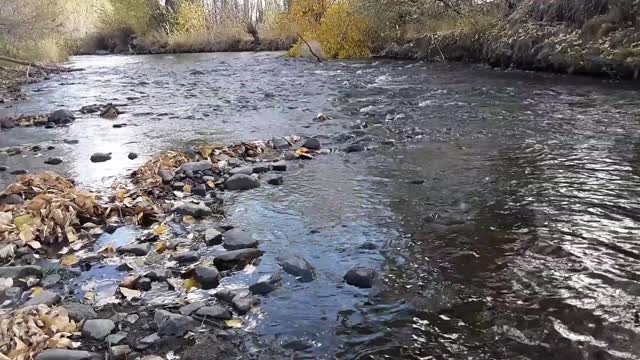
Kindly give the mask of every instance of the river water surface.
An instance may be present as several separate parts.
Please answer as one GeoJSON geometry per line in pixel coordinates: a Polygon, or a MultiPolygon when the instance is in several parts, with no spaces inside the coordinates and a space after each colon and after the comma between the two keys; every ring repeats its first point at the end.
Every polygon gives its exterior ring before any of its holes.
{"type": "MultiPolygon", "coordinates": [[[[187,55],[76,57],[70,65],[86,69],[26,87],[27,101],[5,107],[1,115],[45,112],[63,107],[76,110],[92,103],[117,103],[125,113],[115,121],[84,114],[69,127],[54,129],[19,128],[0,132],[0,148],[31,145],[55,146],[40,158],[27,151],[15,156],[0,154],[0,163],[12,170],[20,168],[31,172],[52,169],[74,178],[85,187],[102,190],[159,152],[200,142],[225,143],[287,135],[318,136],[326,148],[339,149],[359,141],[371,150],[346,154],[340,150],[291,167],[284,185],[225,195],[230,221],[252,231],[266,253],[256,271],[233,279],[246,285],[277,268],[274,257],[283,253],[301,254],[318,269],[318,280],[305,284],[292,281],[262,300],[261,310],[250,317],[251,330],[266,340],[297,347],[306,358],[373,359],[640,359],[640,93],[629,84],[594,79],[499,71],[473,66],[391,61],[328,62],[321,64],[287,59],[277,52],[187,55]],[[342,283],[343,273],[355,266],[375,267],[383,277],[373,290],[360,290],[342,283]],[[89,163],[93,152],[113,152],[113,160],[100,164],[89,163]],[[48,156],[59,156],[66,162],[54,168],[42,162],[48,156]],[[126,159],[130,150],[142,155],[134,161],[126,159]],[[332,117],[328,121],[315,120],[318,112],[332,117]],[[64,139],[80,140],[78,144],[63,144],[64,139]],[[114,129],[113,122],[128,124],[114,129]]],[[[2,186],[15,180],[8,172],[0,173],[2,186]]]]}

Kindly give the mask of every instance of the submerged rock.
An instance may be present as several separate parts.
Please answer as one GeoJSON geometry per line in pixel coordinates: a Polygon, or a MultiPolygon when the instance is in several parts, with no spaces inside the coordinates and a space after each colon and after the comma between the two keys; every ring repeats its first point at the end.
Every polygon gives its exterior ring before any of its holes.
{"type": "Polygon", "coordinates": [[[94,163],[105,162],[109,160],[111,160],[111,153],[95,153],[90,157],[90,161],[94,163]]]}
{"type": "Polygon", "coordinates": [[[43,162],[46,164],[51,165],[58,165],[62,163],[63,161],[62,159],[53,157],[51,158],[49,158],[43,162]]]}
{"type": "Polygon", "coordinates": [[[170,336],[183,336],[186,332],[195,328],[196,322],[191,317],[179,314],[175,314],[165,310],[157,310],[154,315],[154,323],[157,329],[157,334],[161,336],[167,335],[170,336]]]}
{"type": "Polygon", "coordinates": [[[345,274],[344,279],[347,283],[347,284],[361,288],[371,288],[377,276],[377,272],[373,269],[363,268],[355,268],[350,270],[345,274]]]}
{"type": "Polygon", "coordinates": [[[77,118],[75,116],[71,111],[64,109],[60,109],[62,110],[57,110],[48,115],[48,120],[49,122],[57,124],[57,125],[62,124],[66,124],[70,123],[77,118]]]}
{"type": "Polygon", "coordinates": [[[237,174],[229,178],[225,183],[225,188],[229,190],[234,190],[239,191],[248,190],[260,187],[260,181],[255,177],[243,174],[237,174]]]}
{"type": "Polygon", "coordinates": [[[217,245],[222,243],[223,235],[221,232],[216,229],[212,228],[206,230],[204,238],[205,238],[205,242],[208,246],[217,245]]]}
{"type": "Polygon", "coordinates": [[[175,208],[175,212],[182,215],[188,215],[192,216],[196,218],[202,218],[210,216],[213,214],[213,211],[208,207],[204,205],[191,203],[184,203],[175,208]]]}
{"type": "Polygon", "coordinates": [[[77,350],[57,349],[47,349],[35,357],[35,360],[99,360],[103,359],[103,355],[86,351],[77,350]]]}
{"type": "Polygon", "coordinates": [[[137,158],[138,158],[138,154],[134,152],[130,152],[128,155],[128,159],[133,160],[137,158]]]}
{"type": "Polygon", "coordinates": [[[282,276],[278,273],[274,274],[268,275],[262,277],[254,284],[248,287],[252,294],[259,295],[266,295],[276,290],[280,284],[282,280],[282,276]]]}
{"type": "Polygon", "coordinates": [[[274,176],[270,178],[267,181],[268,184],[276,186],[282,185],[284,184],[284,180],[283,176],[274,176]]]}
{"type": "Polygon", "coordinates": [[[320,150],[321,148],[321,144],[319,140],[315,138],[309,138],[307,139],[306,139],[302,146],[302,147],[306,148],[310,150],[320,150]]]}
{"type": "Polygon", "coordinates": [[[275,171],[286,171],[287,169],[287,163],[284,161],[279,161],[272,164],[272,169],[275,171]]]}
{"type": "Polygon", "coordinates": [[[252,262],[256,259],[262,256],[264,252],[258,249],[252,248],[247,248],[249,249],[244,249],[232,251],[228,251],[228,252],[214,258],[214,263],[217,269],[222,270],[230,270],[236,267],[243,267],[252,262]]]}
{"type": "Polygon", "coordinates": [[[246,232],[241,229],[238,228],[227,231],[224,235],[224,247],[229,250],[238,250],[246,248],[253,248],[258,246],[258,241],[253,239],[252,238],[250,233],[246,232]]]}
{"type": "Polygon", "coordinates": [[[366,150],[365,146],[361,144],[351,144],[344,148],[345,153],[361,152],[366,150]]]}
{"type": "Polygon", "coordinates": [[[137,256],[144,256],[148,254],[151,249],[151,244],[147,243],[143,243],[145,244],[133,244],[122,246],[117,249],[118,254],[131,254],[137,256]]]}
{"type": "Polygon", "coordinates": [[[276,258],[277,262],[283,269],[286,272],[297,277],[299,281],[304,282],[309,282],[314,280],[315,276],[315,270],[312,265],[308,263],[305,259],[297,255],[284,255],[276,258]]]}
{"type": "Polygon", "coordinates": [[[115,329],[115,325],[113,321],[108,319],[92,319],[86,321],[83,326],[82,331],[83,335],[90,337],[94,339],[102,339],[106,337],[115,329]]]}

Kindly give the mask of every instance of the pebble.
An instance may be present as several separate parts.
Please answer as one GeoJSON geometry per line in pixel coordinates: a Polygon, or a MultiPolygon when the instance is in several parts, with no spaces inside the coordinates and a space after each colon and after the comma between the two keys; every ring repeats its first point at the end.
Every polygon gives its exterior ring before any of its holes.
{"type": "MultiPolygon", "coordinates": [[[[164,183],[168,183],[172,181],[175,176],[175,174],[173,171],[165,169],[162,169],[158,171],[158,174],[164,183]]],[[[182,190],[183,185],[179,190],[182,190]]]]}
{"type": "Polygon", "coordinates": [[[253,248],[258,246],[258,241],[253,239],[252,238],[250,233],[246,232],[241,229],[238,228],[227,231],[224,235],[223,246],[229,250],[238,250],[246,248],[253,248]]]}
{"type": "Polygon", "coordinates": [[[138,341],[134,347],[138,350],[143,350],[155,344],[161,340],[161,337],[157,334],[159,333],[154,333],[142,338],[138,341]]]}
{"type": "Polygon", "coordinates": [[[51,165],[58,165],[62,163],[63,161],[62,159],[53,157],[55,158],[49,158],[43,162],[46,164],[51,165]]]}
{"type": "Polygon", "coordinates": [[[106,337],[115,329],[115,325],[113,321],[108,319],[92,319],[85,321],[82,330],[83,335],[90,337],[94,339],[102,339],[106,337]]]}
{"type": "Polygon", "coordinates": [[[347,283],[347,284],[361,288],[372,288],[374,281],[377,276],[377,272],[373,269],[363,268],[355,268],[350,270],[345,274],[344,279],[347,283]]]}
{"type": "Polygon", "coordinates": [[[151,290],[152,286],[152,281],[150,278],[144,277],[143,276],[136,284],[136,289],[143,291],[147,291],[151,290]]]}
{"type": "Polygon", "coordinates": [[[107,336],[105,340],[105,342],[109,343],[110,344],[117,345],[128,336],[128,333],[124,331],[119,331],[119,332],[107,336]]]}
{"type": "Polygon", "coordinates": [[[206,305],[202,302],[198,301],[195,302],[184,306],[182,306],[179,310],[182,315],[190,315],[206,305]]]}
{"type": "Polygon", "coordinates": [[[242,174],[232,175],[225,183],[225,188],[229,190],[243,191],[258,188],[260,187],[260,181],[254,177],[248,175],[242,174]]]}
{"type": "Polygon", "coordinates": [[[130,152],[128,155],[128,159],[133,160],[137,158],[138,158],[139,155],[138,154],[134,152],[130,152]]]}
{"type": "Polygon", "coordinates": [[[253,168],[248,166],[244,166],[246,167],[237,167],[230,170],[230,175],[239,175],[237,174],[251,175],[253,172],[253,168]]]}
{"type": "Polygon", "coordinates": [[[12,175],[23,175],[27,174],[27,171],[25,170],[20,169],[12,171],[9,173],[12,175]]]}
{"type": "Polygon", "coordinates": [[[94,163],[107,162],[105,161],[111,160],[111,153],[95,153],[90,157],[90,161],[94,163]]]}
{"type": "Polygon", "coordinates": [[[286,149],[290,147],[290,144],[288,140],[282,137],[274,137],[271,142],[274,149],[283,150],[281,149],[286,149]]]}
{"type": "Polygon", "coordinates": [[[112,360],[125,360],[132,351],[129,345],[119,345],[117,346],[111,346],[109,349],[109,359],[112,360]]]}
{"type": "Polygon", "coordinates": [[[207,193],[207,188],[205,184],[201,184],[192,188],[191,194],[199,196],[204,197],[205,197],[207,193]]]}
{"type": "Polygon", "coordinates": [[[309,282],[314,280],[315,276],[315,270],[312,265],[308,263],[305,259],[297,255],[284,255],[276,258],[277,262],[283,269],[286,272],[297,277],[299,281],[304,282],[309,282]]]}
{"type": "Polygon", "coordinates": [[[56,273],[54,273],[45,277],[41,282],[41,286],[45,288],[50,288],[56,285],[60,282],[62,278],[60,274],[56,273]]]}

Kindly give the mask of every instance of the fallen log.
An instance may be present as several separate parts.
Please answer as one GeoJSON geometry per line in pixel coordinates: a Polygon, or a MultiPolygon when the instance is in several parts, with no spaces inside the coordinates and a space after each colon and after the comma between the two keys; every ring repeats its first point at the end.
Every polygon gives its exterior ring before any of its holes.
{"type": "Polygon", "coordinates": [[[20,65],[32,67],[47,71],[54,72],[70,72],[81,71],[85,69],[78,68],[56,67],[51,67],[35,63],[0,55],[0,61],[12,63],[20,65]]]}

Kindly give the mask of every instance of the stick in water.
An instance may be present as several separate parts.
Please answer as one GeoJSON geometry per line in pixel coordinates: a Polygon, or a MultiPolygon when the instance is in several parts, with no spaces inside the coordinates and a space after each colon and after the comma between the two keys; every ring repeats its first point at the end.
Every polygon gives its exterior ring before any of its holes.
{"type": "Polygon", "coordinates": [[[297,34],[301,40],[305,43],[312,55],[315,56],[319,63],[323,61],[312,49],[309,43],[302,37],[300,33],[297,33],[297,34]]]}

